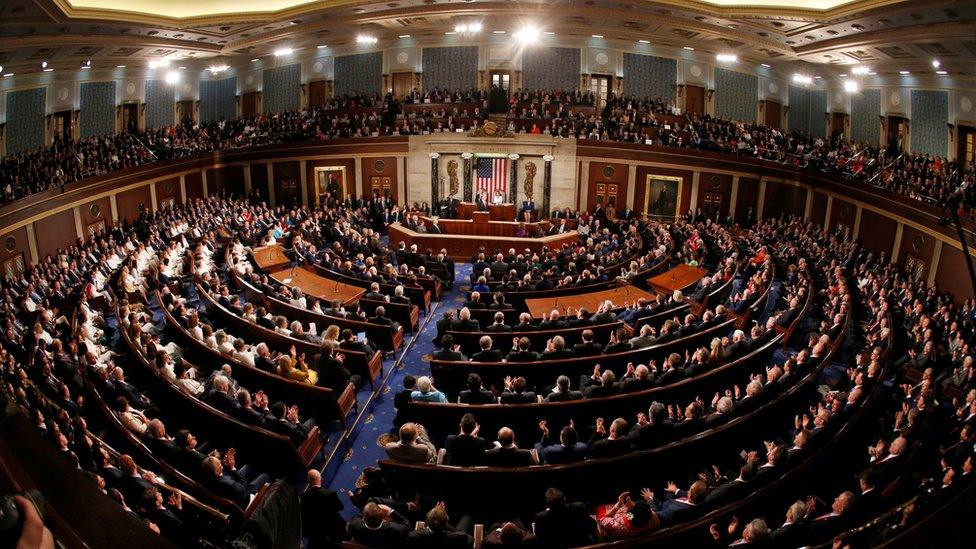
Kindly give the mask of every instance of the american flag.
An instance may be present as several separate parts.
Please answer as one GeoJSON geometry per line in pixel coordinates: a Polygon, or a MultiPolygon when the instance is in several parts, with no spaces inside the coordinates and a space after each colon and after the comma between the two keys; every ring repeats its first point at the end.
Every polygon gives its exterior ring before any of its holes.
{"type": "Polygon", "coordinates": [[[476,160],[476,186],[477,192],[488,191],[490,200],[496,190],[501,192],[503,196],[506,194],[508,178],[508,158],[498,158],[478,157],[476,160]]]}

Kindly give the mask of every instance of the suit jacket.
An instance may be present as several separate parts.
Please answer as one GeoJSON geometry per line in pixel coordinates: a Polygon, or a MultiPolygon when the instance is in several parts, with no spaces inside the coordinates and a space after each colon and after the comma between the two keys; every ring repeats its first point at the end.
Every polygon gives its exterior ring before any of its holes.
{"type": "Polygon", "coordinates": [[[447,437],[445,444],[446,453],[445,458],[445,464],[449,465],[464,466],[472,466],[481,464],[488,445],[484,438],[467,435],[451,435],[447,437]]]}
{"type": "Polygon", "coordinates": [[[524,351],[518,350],[516,351],[512,351],[506,356],[506,361],[511,362],[530,362],[539,360],[540,354],[534,351],[524,351]]]}
{"type": "Polygon", "coordinates": [[[558,444],[545,445],[544,441],[541,443],[537,443],[536,448],[541,462],[549,464],[563,464],[581,461],[586,458],[587,450],[587,444],[578,441],[573,447],[568,447],[558,444]]]}
{"type": "Polygon", "coordinates": [[[349,523],[348,530],[351,540],[369,547],[397,547],[403,545],[409,531],[409,522],[405,517],[394,511],[390,521],[385,521],[375,530],[367,527],[361,517],[356,517],[349,523]]]}
{"type": "Polygon", "coordinates": [[[484,465],[499,467],[515,467],[533,465],[533,460],[532,455],[528,450],[516,448],[509,448],[495,447],[485,453],[483,460],[484,465]]]}
{"type": "Polygon", "coordinates": [[[459,396],[460,402],[466,404],[493,404],[497,403],[497,400],[493,393],[484,389],[478,391],[462,390],[459,396]]]}
{"type": "Polygon", "coordinates": [[[473,540],[472,536],[464,532],[451,529],[433,530],[429,527],[409,532],[408,537],[408,545],[412,547],[421,547],[425,548],[430,547],[462,549],[468,548],[472,546],[473,540]]]}
{"type": "Polygon", "coordinates": [[[432,353],[433,358],[438,360],[455,361],[463,361],[468,359],[460,352],[454,351],[450,349],[441,349],[432,353]]]}
{"type": "Polygon", "coordinates": [[[574,547],[585,544],[589,544],[595,541],[596,526],[593,520],[582,503],[569,503],[564,507],[552,509],[547,509],[536,514],[533,521],[535,525],[535,533],[541,546],[556,548],[574,547]]]}
{"type": "Polygon", "coordinates": [[[501,362],[503,358],[501,351],[496,349],[490,349],[488,350],[483,350],[473,354],[471,360],[477,362],[501,362]]]}
{"type": "Polygon", "coordinates": [[[452,331],[467,332],[475,332],[480,331],[480,325],[476,319],[472,319],[464,320],[458,319],[453,322],[451,327],[452,331]]]}
{"type": "Polygon", "coordinates": [[[303,530],[303,534],[308,537],[312,545],[324,547],[330,542],[338,542],[344,538],[346,524],[340,514],[343,509],[343,504],[334,490],[327,489],[320,487],[309,487],[300,497],[303,530]]]}

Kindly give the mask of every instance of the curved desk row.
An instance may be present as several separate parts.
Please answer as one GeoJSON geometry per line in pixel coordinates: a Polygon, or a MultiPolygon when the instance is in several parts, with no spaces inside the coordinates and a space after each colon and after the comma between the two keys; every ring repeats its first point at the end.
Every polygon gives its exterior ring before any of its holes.
{"type": "MultiPolygon", "coordinates": [[[[576,242],[578,234],[575,230],[560,234],[536,238],[504,236],[511,226],[518,227],[516,223],[491,222],[484,224],[484,234],[451,234],[449,228],[445,234],[418,233],[403,226],[399,223],[394,223],[388,227],[390,245],[394,247],[403,241],[408,247],[415,243],[422,254],[428,248],[437,251],[441,249],[447,250],[447,254],[453,261],[467,261],[483,247],[488,255],[499,251],[506,253],[511,247],[521,254],[526,248],[537,254],[545,247],[552,249],[560,249],[564,244],[576,242]]],[[[455,220],[454,223],[473,223],[455,220]]],[[[445,221],[438,223],[445,229],[445,221]]],[[[471,229],[481,228],[472,225],[471,229]]]]}

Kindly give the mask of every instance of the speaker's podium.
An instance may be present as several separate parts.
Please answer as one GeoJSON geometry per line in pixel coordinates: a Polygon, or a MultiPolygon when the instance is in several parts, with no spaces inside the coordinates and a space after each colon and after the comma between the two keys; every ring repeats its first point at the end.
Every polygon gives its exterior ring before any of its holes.
{"type": "Polygon", "coordinates": [[[471,202],[460,202],[457,211],[457,219],[468,219],[481,221],[473,216],[479,213],[483,213],[488,215],[490,221],[514,221],[516,213],[516,208],[515,204],[509,203],[494,204],[488,205],[488,212],[478,212],[476,204],[471,202]]]}

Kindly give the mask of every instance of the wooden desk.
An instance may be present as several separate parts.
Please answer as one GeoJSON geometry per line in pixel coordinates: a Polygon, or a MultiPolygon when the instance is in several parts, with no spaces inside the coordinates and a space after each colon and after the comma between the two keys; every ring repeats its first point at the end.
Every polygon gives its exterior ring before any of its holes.
{"type": "Polygon", "coordinates": [[[289,266],[291,262],[286,255],[282,246],[278,244],[253,249],[252,253],[255,264],[262,270],[266,272],[273,272],[289,266]]]}
{"type": "MultiPolygon", "coordinates": [[[[488,213],[490,221],[514,221],[516,213],[516,205],[511,203],[504,203],[502,204],[492,204],[488,206],[488,213]]],[[[475,203],[471,202],[459,202],[457,210],[457,219],[472,219],[477,207],[475,203]]]]}
{"type": "MultiPolygon", "coordinates": [[[[297,287],[302,290],[305,294],[317,297],[329,304],[333,301],[338,299],[345,305],[355,304],[365,292],[365,289],[329,279],[302,268],[297,268],[293,271],[288,269],[272,273],[269,276],[280,283],[288,286],[297,287]]],[[[323,303],[323,308],[327,307],[323,303]]]]}
{"type": "Polygon", "coordinates": [[[590,313],[594,313],[603,301],[610,300],[616,308],[623,307],[626,302],[634,302],[641,298],[648,300],[654,299],[656,295],[628,284],[610,289],[588,293],[550,298],[525,299],[526,308],[533,318],[540,318],[554,309],[558,310],[565,316],[568,309],[572,309],[574,313],[582,307],[587,308],[590,313]]]}
{"type": "Polygon", "coordinates": [[[526,249],[538,254],[545,247],[555,250],[561,249],[564,244],[572,244],[578,240],[578,233],[572,230],[562,234],[537,238],[523,238],[514,236],[519,224],[496,222],[476,224],[470,221],[454,220],[442,220],[438,222],[445,234],[417,233],[397,223],[388,226],[390,247],[394,247],[400,242],[404,242],[408,248],[415,243],[421,252],[429,248],[435,251],[445,249],[452,260],[459,261],[468,261],[482,246],[489,255],[499,251],[506,252],[511,248],[515,248],[520,254],[526,249]]]}
{"type": "Polygon", "coordinates": [[[655,289],[662,293],[672,293],[676,290],[683,290],[695,284],[708,273],[706,270],[684,264],[680,264],[674,268],[661,274],[648,279],[648,283],[655,289]]]}

